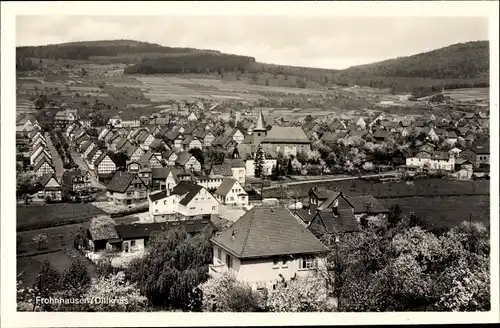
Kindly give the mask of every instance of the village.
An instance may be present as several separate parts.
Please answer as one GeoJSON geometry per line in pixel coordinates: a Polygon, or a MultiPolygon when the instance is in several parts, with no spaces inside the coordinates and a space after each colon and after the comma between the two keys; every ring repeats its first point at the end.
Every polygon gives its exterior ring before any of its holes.
{"type": "MultiPolygon", "coordinates": [[[[64,272],[77,259],[94,275],[133,269],[137,262],[154,255],[159,235],[181,231],[191,240],[206,239],[196,256],[209,252],[209,263],[202,267],[213,282],[229,273],[258,293],[280,290],[282,284],[304,278],[318,282],[326,296],[324,304],[339,309],[339,295],[326,290],[324,272],[332,272],[331,252],[353,233],[362,233],[373,225],[407,219],[411,227],[418,225],[439,236],[456,227],[464,220],[487,223],[490,165],[489,134],[489,114],[486,107],[445,97],[438,103],[420,99],[414,106],[426,104],[427,110],[393,112],[383,101],[365,110],[359,109],[344,115],[335,110],[315,109],[310,95],[305,96],[300,108],[273,107],[278,101],[245,102],[207,97],[152,102],[147,93],[134,88],[104,85],[101,74],[107,70],[72,68],[57,63],[46,76],[65,74],[80,82],[61,87],[61,82],[47,82],[31,73],[20,79],[16,128],[18,272],[26,282],[40,283],[40,264],[60,266],[64,272]],[[475,205],[465,205],[474,198],[475,205]]],[[[184,311],[191,296],[185,294],[174,302],[184,311]]],[[[344,95],[346,103],[358,98],[344,95]]],[[[139,77],[153,84],[155,78],[139,77]]],[[[163,302],[148,296],[157,305],[163,302]]]]}

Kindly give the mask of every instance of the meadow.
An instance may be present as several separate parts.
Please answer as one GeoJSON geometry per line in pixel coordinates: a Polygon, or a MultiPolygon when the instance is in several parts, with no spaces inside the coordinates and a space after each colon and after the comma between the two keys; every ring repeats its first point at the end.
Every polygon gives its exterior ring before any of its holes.
{"type": "Polygon", "coordinates": [[[24,231],[34,229],[39,229],[77,223],[83,223],[95,216],[104,214],[103,211],[88,203],[76,203],[74,204],[64,204],[42,205],[33,205],[27,206],[21,205],[17,207],[17,231],[24,231]]]}

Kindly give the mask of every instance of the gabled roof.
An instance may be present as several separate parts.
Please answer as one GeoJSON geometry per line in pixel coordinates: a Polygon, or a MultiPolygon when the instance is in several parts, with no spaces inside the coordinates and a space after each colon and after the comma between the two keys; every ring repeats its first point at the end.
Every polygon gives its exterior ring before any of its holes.
{"type": "Polygon", "coordinates": [[[328,209],[334,202],[334,201],[340,197],[342,197],[352,208],[353,206],[348,199],[345,198],[342,192],[330,192],[327,199],[322,202],[318,208],[318,210],[322,211],[328,209]]]}
{"type": "Polygon", "coordinates": [[[314,216],[313,220],[319,219],[320,222],[327,231],[322,231],[318,229],[316,225],[309,225],[308,228],[314,235],[318,237],[325,233],[346,233],[359,231],[359,226],[355,217],[351,209],[340,209],[337,216],[333,211],[329,210],[321,211],[317,211],[315,216],[314,216]]]}
{"type": "Polygon", "coordinates": [[[128,187],[137,176],[137,174],[135,173],[124,171],[117,171],[113,176],[107,187],[107,190],[110,191],[122,193],[125,192],[128,187]]]}
{"type": "Polygon", "coordinates": [[[211,239],[212,242],[240,259],[266,257],[285,255],[304,254],[316,254],[328,251],[328,248],[324,245],[309,231],[286,209],[278,208],[254,207],[240,218],[231,226],[219,235],[211,239]]]}
{"type": "Polygon", "coordinates": [[[59,184],[59,181],[58,183],[57,179],[53,173],[46,173],[48,174],[44,174],[41,178],[40,176],[39,182],[42,187],[45,187],[47,184],[52,178],[59,184]]]}
{"type": "Polygon", "coordinates": [[[228,163],[231,167],[232,168],[244,168],[246,167],[245,162],[243,159],[235,158],[224,158],[223,164],[224,163],[228,163]]]}
{"type": "Polygon", "coordinates": [[[186,205],[203,189],[205,189],[203,187],[193,183],[186,181],[181,181],[172,189],[171,194],[178,195],[180,196],[185,195],[179,202],[180,204],[185,206],[186,205]]]}
{"type": "Polygon", "coordinates": [[[37,172],[36,171],[44,164],[42,163],[47,163],[53,170],[54,172],[55,170],[53,166],[47,158],[44,158],[37,162],[38,163],[34,166],[33,171],[37,172]]]}
{"type": "Polygon", "coordinates": [[[267,134],[262,143],[271,143],[275,142],[288,143],[310,143],[310,141],[307,137],[302,128],[298,127],[283,127],[275,125],[271,129],[267,134]]]}
{"type": "Polygon", "coordinates": [[[109,159],[114,162],[112,158],[108,154],[108,153],[103,151],[99,157],[94,161],[94,165],[97,166],[98,166],[105,157],[108,156],[109,159]]]}
{"type": "Polygon", "coordinates": [[[181,220],[172,222],[156,223],[138,223],[132,224],[116,225],[115,228],[119,236],[123,239],[141,239],[150,237],[153,232],[162,231],[166,231],[174,229],[178,227],[183,227],[187,233],[198,233],[202,231],[207,226],[214,227],[210,220],[206,219],[197,219],[195,220],[181,220]]]}
{"type": "Polygon", "coordinates": [[[181,152],[178,156],[176,160],[176,163],[183,166],[184,165],[186,164],[193,155],[187,151],[183,152],[181,152]]]}
{"type": "Polygon", "coordinates": [[[222,181],[222,182],[218,188],[215,192],[215,194],[219,195],[226,196],[233,187],[237,182],[235,179],[229,178],[224,178],[222,181]]]}
{"type": "Polygon", "coordinates": [[[177,168],[171,167],[164,167],[160,168],[152,168],[152,179],[166,179],[169,175],[171,172],[176,182],[178,180],[177,176],[177,172],[178,172],[182,171],[177,168]]]}

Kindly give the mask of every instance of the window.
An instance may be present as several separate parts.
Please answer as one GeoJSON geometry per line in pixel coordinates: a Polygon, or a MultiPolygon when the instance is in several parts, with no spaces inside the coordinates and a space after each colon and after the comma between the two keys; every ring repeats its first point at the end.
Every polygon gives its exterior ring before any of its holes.
{"type": "Polygon", "coordinates": [[[273,262],[273,269],[279,268],[279,261],[278,259],[274,259],[273,262]]]}
{"type": "Polygon", "coordinates": [[[217,248],[217,259],[220,261],[222,261],[222,252],[220,248],[217,248]]]}
{"type": "Polygon", "coordinates": [[[285,268],[289,267],[288,266],[287,262],[288,264],[288,259],[284,258],[286,259],[283,259],[282,263],[282,267],[285,268]]]}
{"type": "Polygon", "coordinates": [[[134,247],[136,245],[136,241],[134,240],[133,239],[130,243],[131,247],[134,247]]]}
{"type": "Polygon", "coordinates": [[[158,201],[155,201],[155,205],[158,205],[158,201]]]}
{"type": "Polygon", "coordinates": [[[233,195],[232,197],[231,195],[230,200],[233,201],[234,199],[233,195]]]}
{"type": "Polygon", "coordinates": [[[299,269],[311,269],[315,267],[316,265],[315,261],[316,262],[314,257],[310,256],[306,256],[302,258],[299,263],[299,269]]]}
{"type": "Polygon", "coordinates": [[[212,211],[215,211],[216,210],[216,206],[212,206],[212,211]]]}
{"type": "Polygon", "coordinates": [[[233,261],[232,257],[228,254],[226,256],[226,264],[228,267],[229,268],[233,268],[233,261]]]}

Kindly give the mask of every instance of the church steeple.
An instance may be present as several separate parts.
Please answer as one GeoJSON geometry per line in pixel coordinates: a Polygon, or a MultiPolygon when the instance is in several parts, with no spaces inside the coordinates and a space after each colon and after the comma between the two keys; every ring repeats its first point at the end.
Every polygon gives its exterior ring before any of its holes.
{"type": "Polygon", "coordinates": [[[265,138],[267,134],[267,130],[265,124],[262,112],[259,108],[256,125],[254,129],[253,130],[253,144],[255,145],[259,145],[264,138],[265,138]]]}
{"type": "Polygon", "coordinates": [[[264,120],[263,115],[261,110],[259,109],[258,115],[257,118],[257,122],[255,128],[252,130],[257,131],[265,131],[266,129],[265,125],[264,124],[264,120]]]}

